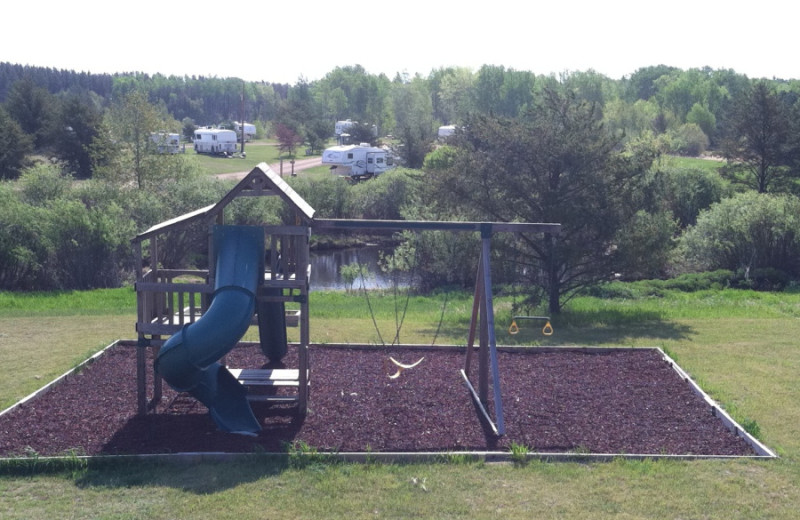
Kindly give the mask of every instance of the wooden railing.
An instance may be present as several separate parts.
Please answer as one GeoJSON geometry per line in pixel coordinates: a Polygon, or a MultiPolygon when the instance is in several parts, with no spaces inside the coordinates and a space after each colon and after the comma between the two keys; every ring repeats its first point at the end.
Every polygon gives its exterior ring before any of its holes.
{"type": "Polygon", "coordinates": [[[213,288],[208,282],[208,270],[181,270],[161,269],[149,271],[134,285],[137,293],[138,311],[137,332],[150,335],[171,335],[181,329],[185,324],[195,322],[207,309],[213,288]],[[202,283],[191,280],[206,280],[202,283]]]}

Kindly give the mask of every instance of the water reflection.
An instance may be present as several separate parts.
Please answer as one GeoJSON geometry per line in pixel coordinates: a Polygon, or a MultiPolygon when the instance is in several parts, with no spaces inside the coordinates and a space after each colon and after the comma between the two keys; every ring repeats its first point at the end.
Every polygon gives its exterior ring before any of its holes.
{"type": "Polygon", "coordinates": [[[376,246],[363,247],[311,253],[311,282],[310,286],[312,290],[319,290],[346,289],[346,284],[342,281],[339,271],[340,266],[354,263],[358,263],[365,267],[366,278],[359,276],[352,285],[355,290],[364,287],[368,289],[383,288],[392,288],[392,277],[382,272],[379,266],[379,258],[381,253],[388,254],[392,252],[376,246]]]}

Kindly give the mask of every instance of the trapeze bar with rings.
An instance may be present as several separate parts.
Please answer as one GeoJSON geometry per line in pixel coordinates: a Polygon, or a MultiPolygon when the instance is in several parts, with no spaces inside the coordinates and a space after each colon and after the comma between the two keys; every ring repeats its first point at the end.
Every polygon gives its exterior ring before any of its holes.
{"type": "Polygon", "coordinates": [[[554,331],[550,321],[550,317],[546,316],[512,316],[512,322],[508,330],[509,334],[514,335],[518,333],[520,329],[517,324],[517,320],[543,320],[546,322],[542,330],[542,334],[546,336],[552,335],[554,331]]]}

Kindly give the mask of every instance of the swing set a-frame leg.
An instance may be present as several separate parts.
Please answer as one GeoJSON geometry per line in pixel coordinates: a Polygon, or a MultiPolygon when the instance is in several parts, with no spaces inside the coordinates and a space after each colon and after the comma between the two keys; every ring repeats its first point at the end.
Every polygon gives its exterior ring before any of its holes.
{"type": "Polygon", "coordinates": [[[491,290],[491,272],[489,262],[489,237],[483,236],[482,247],[476,280],[471,321],[466,354],[465,367],[461,372],[467,386],[485,418],[497,435],[505,435],[502,400],[499,381],[499,371],[497,359],[496,338],[494,332],[494,321],[493,304],[491,290]],[[468,377],[476,333],[479,338],[478,365],[478,391],[476,392],[468,377]],[[491,382],[496,419],[493,421],[486,409],[489,391],[489,373],[491,369],[491,382]]]}

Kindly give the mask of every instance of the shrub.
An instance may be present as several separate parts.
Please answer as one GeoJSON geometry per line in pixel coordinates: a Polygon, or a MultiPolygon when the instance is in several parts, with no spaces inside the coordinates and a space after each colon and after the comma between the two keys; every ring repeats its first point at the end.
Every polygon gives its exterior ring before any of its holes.
{"type": "Polygon", "coordinates": [[[633,282],[624,282],[614,281],[595,285],[586,289],[584,293],[590,296],[606,299],[634,299],[644,297],[658,297],[671,290],[675,291],[692,292],[730,287],[738,287],[740,277],[732,271],[726,270],[719,270],[709,272],[684,274],[675,278],[664,280],[656,279],[633,282]]]}
{"type": "MultiPolygon", "coordinates": [[[[352,214],[350,203],[350,185],[345,179],[332,177],[321,178],[299,177],[291,179],[290,183],[292,187],[315,211],[315,216],[323,218],[351,218],[352,214]]],[[[289,213],[288,205],[284,205],[283,212],[284,222],[294,222],[294,215],[289,213]]]]}
{"type": "Polygon", "coordinates": [[[682,125],[676,129],[672,130],[668,133],[668,145],[671,151],[680,155],[696,157],[705,152],[709,145],[709,138],[697,124],[690,123],[682,125]]]}
{"type": "Polygon", "coordinates": [[[349,204],[353,212],[358,218],[371,219],[383,219],[394,220],[402,218],[402,210],[409,202],[416,179],[410,175],[407,170],[393,170],[367,182],[362,182],[353,186],[351,190],[351,200],[349,204]]]}
{"type": "Polygon", "coordinates": [[[758,269],[771,269],[777,272],[782,272],[793,278],[800,276],[800,199],[791,195],[775,195],[746,192],[724,200],[701,213],[695,226],[688,229],[681,239],[681,249],[685,259],[699,271],[721,269],[743,272],[743,279],[750,279],[758,269]]]}
{"type": "Polygon", "coordinates": [[[654,214],[639,210],[634,216],[623,228],[619,233],[617,254],[620,260],[618,267],[624,279],[660,278],[666,273],[668,263],[678,229],[677,224],[672,217],[671,213],[662,211],[654,214]]]}
{"type": "Polygon", "coordinates": [[[691,168],[673,168],[663,171],[663,185],[660,190],[660,199],[665,202],[677,220],[682,229],[695,223],[699,213],[722,199],[725,192],[726,183],[716,172],[703,169],[691,168]]]}

